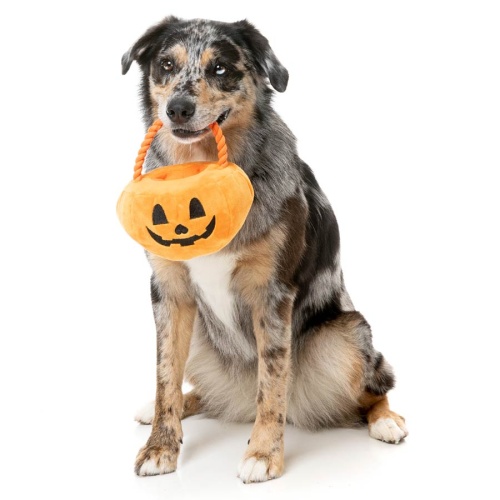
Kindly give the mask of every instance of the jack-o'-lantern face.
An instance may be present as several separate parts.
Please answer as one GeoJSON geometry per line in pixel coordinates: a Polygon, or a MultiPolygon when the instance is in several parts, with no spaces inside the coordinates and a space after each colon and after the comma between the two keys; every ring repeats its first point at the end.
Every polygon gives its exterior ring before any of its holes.
{"type": "Polygon", "coordinates": [[[124,190],[117,204],[117,212],[121,222],[130,236],[138,242],[148,251],[158,256],[171,260],[187,260],[219,251],[226,246],[242,227],[253,201],[253,190],[248,178],[240,168],[230,162],[223,168],[216,164],[207,162],[193,162],[188,164],[167,166],[155,169],[143,175],[140,180],[130,182],[124,190]]]}
{"type": "Polygon", "coordinates": [[[215,229],[216,221],[215,214],[210,219],[206,214],[202,204],[198,198],[191,198],[189,205],[189,219],[183,222],[170,222],[164,209],[161,204],[155,204],[152,211],[152,221],[155,231],[146,226],[147,231],[153,240],[163,246],[179,245],[183,247],[193,245],[200,239],[206,239],[210,237],[215,229]]]}

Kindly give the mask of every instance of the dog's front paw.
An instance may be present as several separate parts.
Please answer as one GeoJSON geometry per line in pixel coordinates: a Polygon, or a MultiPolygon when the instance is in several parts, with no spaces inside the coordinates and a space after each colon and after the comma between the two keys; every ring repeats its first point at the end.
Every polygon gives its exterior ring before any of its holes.
{"type": "Polygon", "coordinates": [[[284,467],[284,460],[283,453],[279,451],[272,451],[268,454],[256,452],[252,453],[247,452],[238,467],[238,476],[244,483],[261,482],[280,477],[283,473],[284,467]]]}
{"type": "Polygon", "coordinates": [[[170,447],[146,445],[140,450],[136,459],[135,468],[136,474],[140,476],[148,476],[171,473],[175,471],[177,467],[177,459],[179,452],[179,447],[174,448],[170,447]]]}

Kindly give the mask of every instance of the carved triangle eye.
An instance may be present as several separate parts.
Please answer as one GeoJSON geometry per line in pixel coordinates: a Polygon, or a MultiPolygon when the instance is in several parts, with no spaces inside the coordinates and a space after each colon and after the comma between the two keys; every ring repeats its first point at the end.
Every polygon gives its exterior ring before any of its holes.
{"type": "Polygon", "coordinates": [[[161,205],[157,204],[154,207],[152,217],[153,225],[164,224],[168,223],[168,221],[165,213],[161,205]]]}
{"type": "Polygon", "coordinates": [[[190,219],[193,219],[203,217],[206,215],[203,207],[201,203],[197,198],[193,198],[190,202],[190,219]]]}

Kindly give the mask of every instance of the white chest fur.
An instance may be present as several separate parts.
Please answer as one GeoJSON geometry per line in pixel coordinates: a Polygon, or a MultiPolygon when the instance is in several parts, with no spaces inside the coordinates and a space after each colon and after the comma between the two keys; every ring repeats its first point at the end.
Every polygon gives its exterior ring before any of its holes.
{"type": "Polygon", "coordinates": [[[215,254],[196,258],[186,261],[193,283],[198,286],[203,300],[211,309],[221,322],[231,331],[235,331],[234,316],[234,298],[230,288],[231,275],[236,263],[236,256],[233,254],[215,254]]]}

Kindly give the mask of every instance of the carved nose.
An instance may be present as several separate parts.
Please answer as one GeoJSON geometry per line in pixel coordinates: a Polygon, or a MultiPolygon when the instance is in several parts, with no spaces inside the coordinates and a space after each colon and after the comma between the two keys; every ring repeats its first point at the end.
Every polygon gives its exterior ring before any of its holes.
{"type": "Polygon", "coordinates": [[[188,232],[188,228],[181,224],[178,224],[175,229],[175,233],[178,235],[185,234],[188,232]]]}
{"type": "Polygon", "coordinates": [[[196,107],[194,103],[190,99],[184,98],[173,98],[167,106],[167,115],[171,121],[177,124],[182,124],[187,123],[194,114],[196,107]]]}

